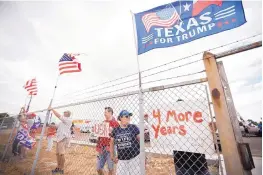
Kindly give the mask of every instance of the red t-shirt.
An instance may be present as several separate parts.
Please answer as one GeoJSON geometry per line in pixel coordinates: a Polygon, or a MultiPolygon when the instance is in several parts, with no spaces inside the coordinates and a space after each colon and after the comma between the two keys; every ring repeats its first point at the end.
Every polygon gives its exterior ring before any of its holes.
{"type": "MultiPolygon", "coordinates": [[[[110,144],[110,138],[104,137],[99,137],[98,140],[97,145],[96,147],[98,152],[100,152],[102,147],[107,147],[108,150],[110,148],[108,148],[110,144]]],[[[109,122],[110,129],[111,128],[115,128],[119,126],[119,124],[114,118],[110,121],[106,121],[105,119],[105,122],[109,122]]]]}

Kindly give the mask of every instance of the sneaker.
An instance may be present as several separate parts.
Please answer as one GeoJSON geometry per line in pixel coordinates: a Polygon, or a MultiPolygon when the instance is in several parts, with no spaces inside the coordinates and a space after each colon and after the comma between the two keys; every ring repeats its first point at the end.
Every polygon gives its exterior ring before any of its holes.
{"type": "Polygon", "coordinates": [[[58,168],[54,168],[56,169],[52,170],[52,174],[57,173],[60,171],[58,168]]]}
{"type": "Polygon", "coordinates": [[[52,170],[52,174],[64,174],[64,170],[61,170],[57,168],[54,170],[52,170]]]}

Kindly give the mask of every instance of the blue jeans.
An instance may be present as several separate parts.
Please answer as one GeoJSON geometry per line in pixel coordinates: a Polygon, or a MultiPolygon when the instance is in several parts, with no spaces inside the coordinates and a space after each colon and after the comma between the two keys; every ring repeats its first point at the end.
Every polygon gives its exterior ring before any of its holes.
{"type": "Polygon", "coordinates": [[[112,161],[110,156],[110,152],[108,152],[104,147],[102,153],[100,153],[97,157],[97,170],[102,170],[104,167],[106,162],[107,162],[108,168],[109,170],[113,170],[114,166],[114,162],[112,161]]]}

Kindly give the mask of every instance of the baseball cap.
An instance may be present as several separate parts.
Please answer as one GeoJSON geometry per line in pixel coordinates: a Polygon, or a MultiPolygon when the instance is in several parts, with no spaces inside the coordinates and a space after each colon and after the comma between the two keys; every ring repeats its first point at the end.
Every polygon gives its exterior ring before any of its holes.
{"type": "Polygon", "coordinates": [[[119,117],[126,116],[131,116],[134,115],[126,110],[122,110],[119,115],[119,117]]]}

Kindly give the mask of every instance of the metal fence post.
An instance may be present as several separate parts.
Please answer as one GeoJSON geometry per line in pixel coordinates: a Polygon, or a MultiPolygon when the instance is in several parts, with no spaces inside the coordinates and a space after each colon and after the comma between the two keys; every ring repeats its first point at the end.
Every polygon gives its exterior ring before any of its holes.
{"type": "Polygon", "coordinates": [[[143,100],[143,96],[142,89],[140,86],[139,95],[139,116],[140,114],[139,121],[140,137],[140,161],[141,159],[140,163],[141,175],[145,175],[145,147],[144,130],[144,117],[143,100]]]}
{"type": "Polygon", "coordinates": [[[243,175],[245,174],[239,154],[238,146],[236,141],[235,136],[229,115],[225,96],[223,88],[220,80],[220,76],[217,67],[215,56],[211,53],[205,52],[203,56],[204,65],[205,67],[208,80],[209,87],[212,97],[213,104],[216,117],[216,122],[219,133],[220,141],[224,158],[226,170],[227,174],[239,175],[243,175]]]}
{"type": "Polygon", "coordinates": [[[4,121],[5,117],[9,114],[7,112],[6,114],[3,118],[0,126],[0,131],[1,131],[4,121]]]}
{"type": "Polygon", "coordinates": [[[11,141],[13,134],[14,131],[16,127],[16,125],[18,121],[17,118],[13,124],[12,130],[9,136],[7,144],[5,145],[5,149],[2,156],[1,160],[3,161],[5,157],[6,153],[8,149],[8,147],[11,141]]]}
{"type": "MultiPolygon", "coordinates": [[[[33,163],[30,175],[34,175],[35,171],[35,170],[39,156],[40,151],[41,149],[42,143],[44,136],[46,125],[47,124],[50,112],[48,109],[46,116],[42,129],[39,142],[38,141],[38,145],[35,159],[33,163]]],[[[52,101],[49,103],[52,104],[52,101]]]]}
{"type": "MultiPolygon", "coordinates": [[[[36,154],[35,159],[33,163],[30,175],[34,175],[35,170],[39,156],[40,151],[42,143],[43,140],[46,127],[47,124],[49,120],[50,110],[47,110],[46,116],[43,127],[42,128],[42,129],[39,142],[38,145],[36,154]]],[[[55,94],[56,91],[59,78],[59,75],[58,75],[55,86],[52,97],[50,101],[49,107],[50,106],[52,105],[55,94]]]]}

